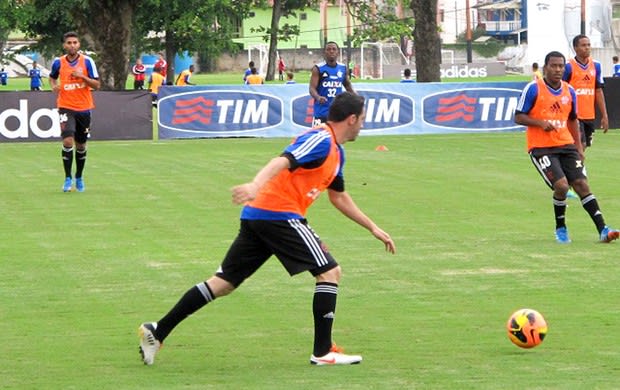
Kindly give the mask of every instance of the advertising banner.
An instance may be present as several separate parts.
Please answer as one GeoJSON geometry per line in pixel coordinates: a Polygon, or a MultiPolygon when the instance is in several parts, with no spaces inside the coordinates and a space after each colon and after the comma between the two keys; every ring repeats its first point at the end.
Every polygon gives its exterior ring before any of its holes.
{"type": "MultiPolygon", "coordinates": [[[[361,135],[416,134],[524,130],[522,126],[515,125],[513,118],[518,99],[525,82],[500,83],[354,83],[355,91],[366,98],[366,118],[361,135]]],[[[290,137],[311,126],[314,100],[309,96],[307,84],[286,85],[161,87],[158,105],[159,139],[213,137],[290,137]]]]}
{"type": "MultiPolygon", "coordinates": [[[[60,140],[60,124],[56,104],[56,95],[51,92],[16,92],[0,92],[0,142],[23,142],[60,140]]],[[[93,111],[91,127],[91,139],[95,140],[144,139],[153,139],[151,98],[148,91],[95,91],[94,98],[96,107],[93,111]]]]}

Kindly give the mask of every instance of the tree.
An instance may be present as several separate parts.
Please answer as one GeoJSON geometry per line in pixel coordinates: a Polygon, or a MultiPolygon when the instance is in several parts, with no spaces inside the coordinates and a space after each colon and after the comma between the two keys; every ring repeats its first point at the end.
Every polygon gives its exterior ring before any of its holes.
{"type": "Polygon", "coordinates": [[[436,82],[440,81],[441,44],[437,22],[437,0],[411,0],[410,7],[414,14],[415,21],[415,25],[413,33],[415,53],[424,53],[424,55],[415,55],[417,77],[417,82],[436,82]]]}
{"type": "Polygon", "coordinates": [[[36,37],[38,42],[33,48],[48,56],[60,54],[62,35],[68,31],[76,31],[80,36],[82,50],[92,50],[97,63],[100,76],[102,89],[124,89],[128,71],[128,64],[131,41],[131,31],[130,27],[134,11],[140,2],[136,0],[108,0],[102,1],[90,0],[86,1],[76,0],[33,0],[24,2],[24,13],[20,21],[19,27],[31,37],[36,37]]]}
{"type": "Polygon", "coordinates": [[[2,15],[0,18],[0,67],[2,67],[4,54],[3,50],[7,41],[10,32],[16,27],[20,8],[17,1],[9,0],[0,0],[0,15],[2,15]]]}
{"type": "MultiPolygon", "coordinates": [[[[318,6],[319,0],[273,0],[272,11],[272,16],[271,23],[269,28],[263,27],[252,29],[252,32],[265,33],[263,39],[269,42],[268,63],[266,78],[267,81],[274,80],[276,65],[276,54],[279,41],[289,41],[300,33],[298,25],[285,24],[280,27],[280,18],[292,16],[296,18],[296,12],[304,9],[318,6]]],[[[259,5],[265,6],[265,3],[259,5]]]]}
{"type": "Polygon", "coordinates": [[[175,54],[186,52],[214,56],[219,55],[223,50],[233,48],[232,38],[235,33],[235,21],[241,19],[246,16],[249,10],[250,2],[239,0],[150,0],[142,2],[136,19],[137,33],[148,38],[140,45],[144,50],[165,51],[168,65],[167,82],[173,82],[175,73],[174,64],[175,54]]]}

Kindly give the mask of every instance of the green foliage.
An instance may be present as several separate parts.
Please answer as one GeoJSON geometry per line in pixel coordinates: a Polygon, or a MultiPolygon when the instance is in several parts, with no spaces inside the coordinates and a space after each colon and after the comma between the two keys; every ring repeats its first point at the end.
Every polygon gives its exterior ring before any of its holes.
{"type": "Polygon", "coordinates": [[[399,18],[394,14],[394,6],[398,3],[394,0],[385,1],[382,6],[378,6],[375,2],[353,1],[345,1],[350,14],[358,21],[353,30],[352,43],[357,46],[366,41],[375,42],[389,40],[398,42],[404,36],[411,36],[414,21],[411,17],[399,18]]]}

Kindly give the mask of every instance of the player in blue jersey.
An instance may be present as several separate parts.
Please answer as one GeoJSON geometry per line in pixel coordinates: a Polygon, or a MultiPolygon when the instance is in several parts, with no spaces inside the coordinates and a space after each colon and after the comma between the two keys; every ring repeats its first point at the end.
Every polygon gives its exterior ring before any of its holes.
{"type": "Polygon", "coordinates": [[[326,123],[330,105],[335,97],[343,92],[343,87],[347,92],[355,93],[349,78],[346,65],[337,61],[340,53],[339,47],[336,42],[331,41],[326,44],[324,51],[324,61],[318,63],[313,67],[309,87],[309,93],[314,100],[313,119],[313,126],[317,126],[326,123]]]}
{"type": "Polygon", "coordinates": [[[41,73],[36,61],[33,61],[32,65],[32,69],[29,70],[30,86],[31,91],[39,91],[41,90],[42,82],[41,73]]]}
{"type": "Polygon", "coordinates": [[[3,67],[1,70],[0,68],[0,85],[5,86],[7,85],[8,75],[8,71],[7,73],[3,67]]]}

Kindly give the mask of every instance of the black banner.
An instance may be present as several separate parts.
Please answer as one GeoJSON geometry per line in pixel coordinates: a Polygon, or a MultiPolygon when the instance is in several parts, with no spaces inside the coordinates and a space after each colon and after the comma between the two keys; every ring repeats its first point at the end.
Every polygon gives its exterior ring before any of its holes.
{"type": "MultiPolygon", "coordinates": [[[[60,141],[60,128],[58,114],[56,108],[56,94],[48,91],[34,92],[25,91],[21,92],[0,92],[0,142],[60,141]]],[[[96,107],[92,113],[91,140],[141,140],[153,138],[152,123],[152,109],[150,93],[146,91],[94,91],[94,99],[96,107]]]]}

